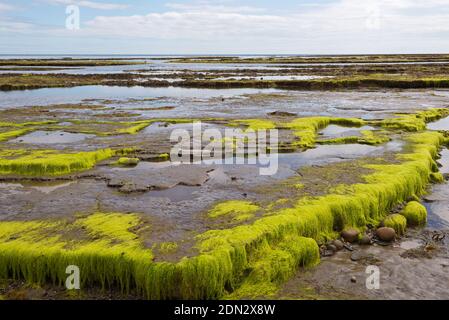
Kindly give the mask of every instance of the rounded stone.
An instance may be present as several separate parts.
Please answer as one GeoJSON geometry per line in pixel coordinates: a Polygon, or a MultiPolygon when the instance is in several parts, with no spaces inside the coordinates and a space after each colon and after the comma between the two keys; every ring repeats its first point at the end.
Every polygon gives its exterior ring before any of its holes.
{"type": "Polygon", "coordinates": [[[333,244],[337,249],[338,250],[342,250],[344,247],[344,245],[342,241],[338,240],[334,240],[333,243],[333,244]]]}
{"type": "Polygon", "coordinates": [[[394,240],[396,236],[396,233],[394,229],[392,228],[386,227],[382,227],[376,230],[376,234],[379,239],[383,241],[390,242],[394,240]]]}
{"type": "Polygon", "coordinates": [[[346,241],[352,243],[356,241],[358,239],[359,231],[355,229],[350,228],[342,231],[341,234],[342,238],[346,241]]]}

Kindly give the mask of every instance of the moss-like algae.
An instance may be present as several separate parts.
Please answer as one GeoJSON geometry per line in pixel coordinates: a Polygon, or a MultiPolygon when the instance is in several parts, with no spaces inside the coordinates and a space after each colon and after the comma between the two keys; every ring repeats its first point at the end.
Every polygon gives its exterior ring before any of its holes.
{"type": "Polygon", "coordinates": [[[390,128],[397,129],[414,132],[426,130],[426,123],[437,120],[444,117],[449,116],[449,109],[443,108],[432,108],[427,110],[418,112],[413,114],[406,114],[400,115],[396,118],[386,119],[380,121],[380,125],[386,128],[390,128]]]}
{"type": "Polygon", "coordinates": [[[394,214],[386,217],[384,221],[384,226],[386,227],[393,228],[396,232],[398,235],[402,235],[406,232],[407,221],[405,217],[399,214],[394,214]]]}
{"type": "Polygon", "coordinates": [[[9,153],[6,151],[0,153],[0,175],[7,175],[42,176],[48,176],[63,175],[90,169],[94,167],[96,163],[113,157],[117,152],[109,148],[90,152],[68,153],[58,153],[53,150],[38,150],[26,152],[20,150],[15,154],[14,150],[10,151],[10,155],[18,155],[18,157],[10,158],[4,157],[9,153]]]}
{"type": "Polygon", "coordinates": [[[239,200],[232,200],[230,201],[226,201],[218,204],[213,207],[208,213],[211,218],[215,218],[223,216],[231,215],[235,216],[253,214],[259,210],[260,210],[260,207],[256,205],[249,201],[239,200]]]}
{"type": "Polygon", "coordinates": [[[445,180],[443,175],[439,172],[433,172],[430,174],[430,178],[433,183],[443,183],[445,180]]]}
{"type": "MultiPolygon", "coordinates": [[[[409,145],[406,153],[397,155],[395,164],[378,164],[364,165],[373,172],[364,176],[364,183],[339,186],[330,194],[315,198],[302,198],[290,207],[279,209],[248,224],[220,230],[210,230],[196,237],[199,255],[183,259],[177,263],[161,262],[151,263],[151,254],[142,250],[135,234],[126,232],[122,228],[116,230],[119,241],[110,251],[106,248],[111,242],[87,244],[69,254],[58,238],[35,235],[52,222],[0,222],[0,273],[6,277],[11,276],[23,277],[30,281],[44,281],[48,279],[61,279],[61,265],[79,263],[87,270],[82,279],[91,285],[99,281],[103,284],[118,282],[125,288],[130,282],[146,297],[152,299],[182,298],[197,299],[207,299],[220,298],[227,294],[231,297],[249,296],[254,297],[273,292],[278,284],[288,278],[297,267],[315,265],[319,259],[317,243],[336,237],[338,232],[347,227],[362,229],[368,224],[378,225],[392,208],[413,196],[422,194],[430,180],[431,173],[436,172],[437,168],[435,161],[438,149],[444,140],[443,134],[435,132],[409,133],[406,139],[409,145]],[[66,258],[80,255],[90,259],[78,258],[75,262],[66,258]],[[115,254],[124,252],[129,259],[121,258],[115,254]],[[34,268],[33,262],[39,256],[38,269],[34,268]]],[[[317,129],[329,123],[330,118],[320,117],[312,121],[307,120],[295,121],[289,127],[311,133],[309,142],[314,141],[317,129]]],[[[97,217],[100,221],[87,217],[80,225],[87,224],[100,239],[105,236],[114,225],[97,217]]],[[[228,207],[224,201],[222,208],[228,207]]]]}
{"type": "Polygon", "coordinates": [[[316,142],[322,144],[356,144],[377,145],[382,144],[387,142],[391,140],[387,135],[383,134],[378,134],[370,130],[364,130],[360,131],[363,136],[353,136],[341,137],[330,139],[321,139],[316,142]]]}
{"type": "Polygon", "coordinates": [[[425,224],[427,220],[427,211],[425,207],[421,204],[420,203],[415,201],[410,201],[412,202],[409,202],[401,213],[406,219],[407,220],[407,224],[411,226],[419,226],[425,224]]]}
{"type": "Polygon", "coordinates": [[[297,138],[297,141],[293,142],[293,146],[301,148],[310,148],[314,146],[316,141],[318,131],[326,127],[331,124],[346,126],[352,126],[359,127],[364,125],[365,123],[362,119],[343,118],[321,117],[310,117],[308,118],[299,118],[295,119],[290,122],[280,124],[279,127],[285,129],[292,130],[297,138]]]}
{"type": "Polygon", "coordinates": [[[3,141],[4,141],[21,136],[31,131],[33,129],[17,129],[19,130],[14,130],[0,133],[0,142],[3,141]]]}
{"type": "Polygon", "coordinates": [[[121,157],[117,162],[118,165],[127,166],[134,166],[138,164],[139,164],[140,160],[137,158],[135,158],[121,157]]]}
{"type": "Polygon", "coordinates": [[[28,282],[41,284],[50,281],[57,284],[63,284],[67,276],[65,272],[67,266],[76,264],[80,269],[82,287],[87,283],[98,283],[103,287],[111,285],[117,285],[125,290],[136,286],[136,274],[140,268],[151,263],[153,256],[150,250],[144,248],[141,242],[130,229],[137,227],[140,223],[138,216],[112,213],[97,213],[84,218],[79,218],[73,223],[62,221],[44,221],[0,222],[0,278],[25,278],[28,282]],[[89,239],[74,241],[65,237],[61,230],[73,230],[86,233],[89,239]]]}

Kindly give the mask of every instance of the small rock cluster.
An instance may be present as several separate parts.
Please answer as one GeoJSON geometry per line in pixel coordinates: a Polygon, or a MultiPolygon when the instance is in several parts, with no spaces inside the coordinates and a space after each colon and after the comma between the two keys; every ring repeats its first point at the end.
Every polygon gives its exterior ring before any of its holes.
{"type": "Polygon", "coordinates": [[[330,241],[324,245],[320,246],[320,252],[322,256],[332,256],[337,252],[345,248],[350,251],[354,251],[353,244],[366,245],[370,245],[374,243],[383,244],[388,244],[395,240],[397,236],[396,231],[392,228],[382,226],[376,229],[369,229],[365,234],[361,234],[359,230],[352,228],[347,228],[341,232],[341,238],[336,240],[330,241]]]}

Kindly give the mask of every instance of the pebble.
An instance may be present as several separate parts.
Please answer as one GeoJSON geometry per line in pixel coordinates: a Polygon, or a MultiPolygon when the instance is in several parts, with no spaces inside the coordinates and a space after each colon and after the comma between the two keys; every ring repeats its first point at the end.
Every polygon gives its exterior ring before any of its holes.
{"type": "Polygon", "coordinates": [[[382,227],[376,230],[376,234],[379,239],[383,241],[390,242],[394,240],[396,236],[396,233],[394,229],[386,227],[382,227]]]}
{"type": "Polygon", "coordinates": [[[351,281],[352,283],[356,283],[357,281],[356,277],[354,275],[352,278],[351,276],[351,281]]]}
{"type": "Polygon", "coordinates": [[[359,231],[354,229],[346,229],[341,232],[341,235],[345,241],[352,243],[356,241],[358,237],[359,233],[359,231]]]}
{"type": "Polygon", "coordinates": [[[338,240],[334,240],[333,243],[333,244],[337,249],[338,250],[342,250],[344,247],[344,245],[342,241],[338,240]]]}

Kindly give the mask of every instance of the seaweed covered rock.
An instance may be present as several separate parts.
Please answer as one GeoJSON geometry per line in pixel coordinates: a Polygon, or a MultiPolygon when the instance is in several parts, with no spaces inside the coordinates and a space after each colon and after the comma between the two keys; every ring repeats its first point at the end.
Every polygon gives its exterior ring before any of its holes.
{"type": "Polygon", "coordinates": [[[405,232],[407,224],[407,221],[405,217],[399,214],[393,214],[388,216],[387,216],[383,222],[383,226],[391,228],[394,229],[397,234],[402,236],[405,232]]]}
{"type": "Polygon", "coordinates": [[[360,238],[359,243],[359,244],[364,245],[369,245],[371,244],[371,240],[370,236],[366,235],[364,235],[360,238]]]}
{"type": "Polygon", "coordinates": [[[427,220],[427,211],[425,207],[423,205],[416,201],[413,201],[409,202],[401,213],[406,219],[409,226],[417,226],[425,224],[427,220]]]}
{"type": "Polygon", "coordinates": [[[341,232],[341,235],[344,240],[351,243],[355,242],[358,238],[360,232],[357,230],[353,228],[347,228],[341,232]]]}
{"type": "Polygon", "coordinates": [[[56,150],[22,150],[18,149],[14,150],[8,150],[2,149],[0,152],[0,175],[38,176],[53,176],[64,175],[91,169],[99,162],[106,160],[123,151],[119,151],[110,149],[103,149],[95,151],[72,153],[61,153],[56,150]]]}
{"type": "Polygon", "coordinates": [[[125,166],[134,166],[136,165],[141,161],[137,158],[133,158],[123,157],[119,159],[117,163],[120,165],[125,166]]]}
{"type": "Polygon", "coordinates": [[[445,179],[441,173],[437,172],[435,173],[431,173],[430,176],[430,180],[434,183],[442,183],[446,180],[445,179]]]}
{"type": "Polygon", "coordinates": [[[396,233],[394,229],[389,227],[382,227],[378,229],[377,228],[376,233],[377,237],[381,240],[386,242],[390,242],[394,240],[396,236],[396,233]]]}

